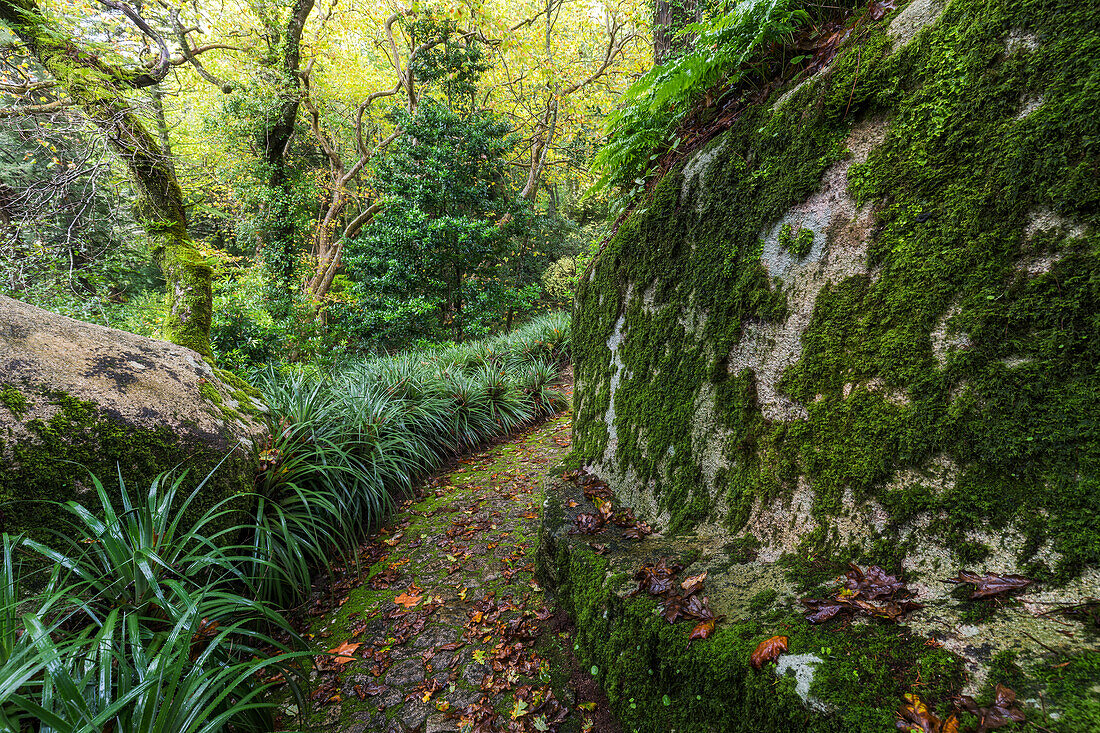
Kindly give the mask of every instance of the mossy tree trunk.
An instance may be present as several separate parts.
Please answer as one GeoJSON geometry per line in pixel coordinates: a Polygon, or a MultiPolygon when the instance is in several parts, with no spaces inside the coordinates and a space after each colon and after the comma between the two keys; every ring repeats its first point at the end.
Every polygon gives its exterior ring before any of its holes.
{"type": "Polygon", "coordinates": [[[168,69],[166,51],[154,69],[128,69],[100,59],[95,51],[66,38],[47,20],[33,0],[0,0],[0,20],[10,27],[43,67],[51,74],[70,99],[102,131],[127,166],[136,191],[135,214],[149,236],[153,255],[166,280],[168,307],[161,327],[163,338],[209,356],[212,303],[212,271],[188,235],[183,196],[170,159],[127,99],[129,91],[155,85],[168,69]]]}
{"type": "Polygon", "coordinates": [[[276,277],[280,291],[276,293],[275,307],[285,312],[289,310],[291,289],[297,287],[294,277],[298,256],[304,239],[295,222],[293,203],[295,195],[290,167],[287,155],[290,142],[294,134],[303,94],[299,81],[301,70],[301,38],[307,20],[314,7],[314,0],[296,0],[287,18],[285,28],[268,27],[269,34],[282,36],[277,63],[281,81],[276,106],[260,133],[259,143],[267,177],[266,183],[272,194],[269,199],[269,209],[265,211],[261,251],[276,277]]]}

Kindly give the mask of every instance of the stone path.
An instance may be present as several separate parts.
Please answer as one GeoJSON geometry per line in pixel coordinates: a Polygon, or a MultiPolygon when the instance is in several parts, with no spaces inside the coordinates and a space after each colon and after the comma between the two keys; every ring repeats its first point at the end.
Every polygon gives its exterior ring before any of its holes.
{"type": "MultiPolygon", "coordinates": [[[[424,733],[514,731],[606,731],[606,706],[594,684],[585,681],[572,658],[572,635],[566,621],[551,614],[544,592],[533,575],[545,472],[568,452],[572,415],[564,413],[505,442],[459,460],[454,468],[421,487],[416,498],[403,503],[389,525],[360,547],[360,573],[348,568],[317,596],[308,612],[309,636],[318,654],[312,688],[313,707],[309,729],[321,731],[424,733]]],[[[288,715],[283,727],[297,726],[288,715]]]]}

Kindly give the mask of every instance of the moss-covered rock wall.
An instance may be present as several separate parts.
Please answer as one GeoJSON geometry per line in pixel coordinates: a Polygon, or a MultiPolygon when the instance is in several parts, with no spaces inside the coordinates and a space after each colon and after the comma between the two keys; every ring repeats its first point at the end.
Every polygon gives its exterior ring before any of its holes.
{"type": "Polygon", "coordinates": [[[132,498],[143,496],[153,475],[172,469],[188,472],[187,486],[194,487],[216,466],[221,466],[189,508],[191,521],[227,498],[226,508],[246,508],[255,474],[253,443],[262,433],[262,424],[254,418],[263,405],[257,393],[233,375],[218,371],[190,349],[70,319],[0,296],[0,532],[27,532],[49,540],[48,530],[63,531],[66,513],[54,503],[75,500],[96,509],[99,501],[91,490],[90,471],[110,490],[122,475],[132,498]]]}
{"type": "Polygon", "coordinates": [[[1100,588],[1100,114],[1100,30],[1095,7],[1066,0],[912,0],[877,22],[861,22],[825,71],[744,111],[727,130],[677,164],[607,242],[580,284],[574,321],[575,419],[571,467],[587,466],[659,531],[640,543],[611,528],[595,539],[570,532],[576,513],[593,509],[564,489],[544,520],[542,575],[579,624],[581,654],[589,660],[629,730],[887,730],[905,692],[938,699],[941,715],[959,690],[992,696],[995,683],[1010,684],[1027,697],[1028,730],[1100,730],[1096,611],[1100,588]],[[805,621],[799,598],[823,596],[851,560],[901,574],[924,607],[895,622],[817,626],[805,621]],[[686,630],[664,623],[650,599],[628,596],[634,571],[665,556],[680,559],[684,578],[706,572],[713,609],[726,617],[710,640],[688,643],[686,630]],[[961,570],[1024,574],[1036,582],[1020,600],[973,601],[945,580],[961,570]],[[790,634],[791,650],[775,671],[750,669],[745,655],[772,634],[790,634]],[[774,673],[813,656],[799,704],[800,672],[774,673]],[[829,713],[807,702],[831,699],[829,713]]]}
{"type": "Polygon", "coordinates": [[[623,497],[667,530],[753,535],[766,559],[788,552],[842,552],[935,572],[955,564],[1021,571],[1058,584],[1094,572],[1100,561],[1100,121],[1100,36],[1093,8],[1066,1],[919,0],[877,24],[863,24],[829,68],[794,90],[745,111],[731,128],[681,163],[609,241],[580,287],[575,320],[577,411],[574,461],[597,466],[623,497]]]}

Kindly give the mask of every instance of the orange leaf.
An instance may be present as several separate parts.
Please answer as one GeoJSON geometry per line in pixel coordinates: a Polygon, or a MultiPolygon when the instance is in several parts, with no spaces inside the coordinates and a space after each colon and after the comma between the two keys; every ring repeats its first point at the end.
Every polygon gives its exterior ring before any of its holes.
{"type": "Polygon", "coordinates": [[[710,618],[699,622],[692,631],[689,637],[689,641],[697,639],[705,639],[712,635],[715,629],[715,625],[716,619],[710,618]]]}
{"type": "Polygon", "coordinates": [[[788,637],[784,636],[774,636],[758,644],[751,656],[751,663],[754,668],[761,669],[763,665],[778,658],[784,652],[788,650],[788,637]]]}
{"type": "Polygon", "coordinates": [[[346,642],[338,647],[328,650],[328,653],[337,655],[334,662],[339,665],[347,664],[356,658],[352,655],[359,647],[361,643],[350,643],[346,642]]]}
{"type": "Polygon", "coordinates": [[[395,598],[394,602],[408,609],[417,605],[422,598],[422,595],[410,595],[406,593],[402,593],[395,598]]]}
{"type": "Polygon", "coordinates": [[[685,593],[689,595],[701,589],[708,572],[705,571],[702,573],[694,576],[690,576],[681,583],[681,586],[685,593]]]}

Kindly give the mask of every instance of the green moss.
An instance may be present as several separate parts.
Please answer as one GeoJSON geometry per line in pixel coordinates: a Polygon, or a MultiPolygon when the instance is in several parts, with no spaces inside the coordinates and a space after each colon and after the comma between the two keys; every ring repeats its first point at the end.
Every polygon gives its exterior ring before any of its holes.
{"type": "Polygon", "coordinates": [[[1038,708],[1028,711],[1028,719],[1015,730],[1034,732],[1071,733],[1100,730],[1100,652],[1090,651],[1075,655],[1043,660],[1023,668],[1014,652],[1003,652],[993,657],[986,683],[976,698],[979,705],[991,705],[997,684],[1003,684],[1016,691],[1018,699],[1039,700],[1038,708]]]}
{"type": "MultiPolygon", "coordinates": [[[[68,515],[53,503],[85,498],[88,472],[98,476],[109,488],[121,474],[130,490],[140,492],[156,474],[174,468],[189,471],[184,496],[225,458],[225,452],[180,441],[168,428],[145,429],[122,424],[94,403],[57,391],[42,390],[34,397],[55,412],[47,419],[29,419],[20,425],[20,435],[10,432],[2,447],[5,470],[0,472],[0,532],[15,533],[29,531],[39,539],[50,540],[49,530],[61,530],[68,515]]],[[[223,463],[188,509],[188,520],[194,522],[217,503],[251,490],[254,468],[250,457],[237,451],[223,463]]],[[[248,500],[242,497],[226,505],[226,510],[247,509],[248,500]]],[[[227,514],[220,526],[232,525],[232,516],[227,514]]]]}
{"type": "Polygon", "coordinates": [[[0,404],[3,404],[12,414],[18,420],[22,419],[27,413],[29,406],[26,398],[19,389],[12,385],[6,383],[0,385],[0,404]]]}
{"type": "Polygon", "coordinates": [[[800,259],[804,258],[811,252],[814,241],[814,231],[807,227],[798,227],[797,232],[789,222],[781,227],[778,237],[778,242],[781,247],[800,259]]]}
{"type": "Polygon", "coordinates": [[[228,385],[241,394],[239,398],[235,393],[234,398],[244,406],[248,404],[249,400],[240,398],[245,396],[258,400],[262,399],[262,395],[260,391],[254,387],[234,372],[227,370],[215,368],[215,375],[223,382],[228,385]]]}
{"type": "Polygon", "coordinates": [[[965,680],[959,659],[941,649],[930,648],[895,624],[813,626],[789,610],[744,621],[720,623],[714,635],[705,641],[689,642],[690,623],[670,625],[658,615],[653,599],[625,598],[618,593],[626,574],[610,572],[611,562],[578,544],[560,544],[550,573],[561,580],[557,597],[577,621],[578,651],[584,666],[597,666],[599,681],[625,730],[730,731],[864,731],[893,729],[895,708],[915,685],[942,714],[965,680]],[[809,694],[833,711],[827,717],[810,710],[797,695],[793,678],[776,678],[773,665],[757,671],[748,662],[757,644],[772,635],[788,635],[790,654],[811,654],[819,658],[809,694]]]}
{"type": "Polygon", "coordinates": [[[747,609],[751,612],[760,612],[766,610],[771,607],[778,597],[778,592],[773,589],[766,589],[758,593],[750,599],[747,605],[747,609]]]}
{"type": "MultiPolygon", "coordinates": [[[[1068,2],[955,0],[936,23],[895,54],[881,26],[865,29],[839,55],[832,67],[775,110],[763,105],[747,108],[718,143],[723,146],[707,174],[700,213],[681,199],[682,176],[675,171],[663,180],[642,210],[625,221],[579,286],[573,355],[578,379],[573,464],[602,460],[606,452],[613,367],[608,339],[623,334],[616,358],[622,365],[614,400],[617,465],[655,486],[655,497],[676,531],[722,515],[729,530],[740,531],[755,500],[790,493],[802,475],[814,486],[814,513],[824,520],[838,513],[844,493],[879,499],[893,519],[878,547],[901,556],[889,533],[922,512],[947,518],[933,531],[963,562],[980,561],[990,550],[971,533],[1021,524],[1028,537],[1021,564],[1048,542],[1061,558],[1047,576],[1056,583],[1100,563],[1100,435],[1094,407],[1100,399],[1100,289],[1096,286],[1100,262],[1100,119],[1089,111],[1100,107],[1100,39],[1089,8],[1068,2]],[[854,125],[873,119],[887,120],[886,137],[865,162],[849,168],[850,191],[877,211],[869,258],[875,276],[857,275],[821,289],[798,361],[779,380],[782,394],[806,407],[806,418],[778,426],[762,416],[753,371],[730,372],[728,357],[747,323],[778,323],[787,317],[787,299],[760,264],[761,236],[817,189],[826,168],[847,154],[843,143],[854,125]],[[699,400],[713,394],[725,468],[713,488],[704,486],[693,424],[699,400]],[[940,492],[920,484],[887,492],[884,488],[901,470],[921,470],[943,455],[960,471],[940,492]],[[1073,237],[1067,227],[1026,238],[1022,233],[1041,211],[1081,227],[1073,237]],[[934,334],[944,325],[969,340],[948,354],[934,352],[934,334]],[[1016,31],[1035,35],[1038,48],[1006,51],[1006,39],[1016,31]],[[1040,94],[1043,104],[1021,118],[1022,100],[1040,94]],[[700,331],[686,313],[707,314],[700,331]]],[[[825,530],[803,542],[807,552],[836,551],[841,540],[825,530]]],[[[798,233],[780,234],[790,252],[799,255],[798,233]]]]}
{"type": "Polygon", "coordinates": [[[216,405],[221,406],[223,403],[221,396],[217,389],[211,384],[208,382],[204,381],[200,383],[199,390],[202,396],[216,405]]]}

